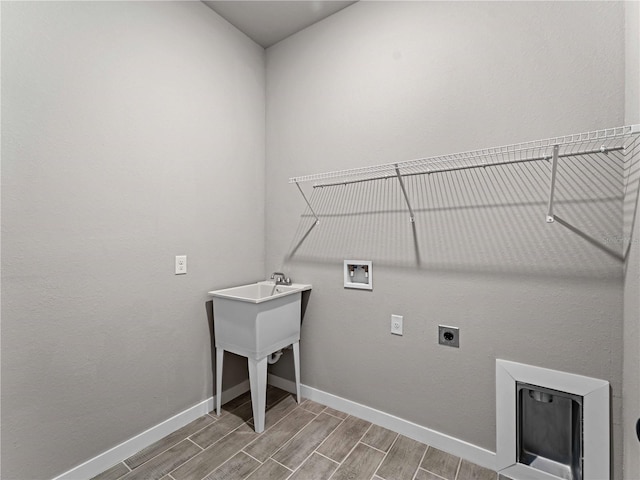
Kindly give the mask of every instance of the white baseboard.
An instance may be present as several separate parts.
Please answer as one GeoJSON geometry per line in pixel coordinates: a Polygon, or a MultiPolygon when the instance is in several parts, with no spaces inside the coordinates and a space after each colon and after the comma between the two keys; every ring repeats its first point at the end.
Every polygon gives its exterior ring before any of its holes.
{"type": "MultiPolygon", "coordinates": [[[[496,454],[490,451],[472,444],[384,412],[302,384],[301,389],[301,395],[314,401],[394,431],[413,439],[467,460],[478,465],[494,470],[496,466],[496,454]]],[[[295,382],[269,374],[268,383],[295,394],[295,382]]]]}
{"type": "MultiPolygon", "coordinates": [[[[469,443],[384,412],[302,384],[301,396],[389,429],[416,440],[465,459],[483,467],[495,470],[496,458],[495,453],[469,443]]],[[[213,410],[215,397],[211,397],[151,428],[56,477],[52,480],[85,480],[99,474],[187,424],[213,410]]],[[[223,392],[223,403],[228,401],[250,390],[249,380],[247,380],[223,392]]],[[[267,383],[295,394],[295,382],[270,374],[267,383]]]]}
{"type": "MultiPolygon", "coordinates": [[[[182,427],[213,410],[215,395],[185,410],[149,429],[83,463],[56,477],[52,480],[85,480],[101,473],[182,427]]],[[[222,399],[224,403],[250,390],[249,380],[247,380],[222,392],[222,399]]]]}

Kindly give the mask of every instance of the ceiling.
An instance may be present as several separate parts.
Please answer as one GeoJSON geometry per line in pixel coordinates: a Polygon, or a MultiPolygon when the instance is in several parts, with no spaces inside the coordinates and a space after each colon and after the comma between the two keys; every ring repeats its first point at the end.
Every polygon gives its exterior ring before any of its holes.
{"type": "Polygon", "coordinates": [[[257,43],[266,48],[356,2],[355,1],[295,0],[275,1],[265,0],[259,1],[229,0],[202,1],[205,4],[257,43]]]}

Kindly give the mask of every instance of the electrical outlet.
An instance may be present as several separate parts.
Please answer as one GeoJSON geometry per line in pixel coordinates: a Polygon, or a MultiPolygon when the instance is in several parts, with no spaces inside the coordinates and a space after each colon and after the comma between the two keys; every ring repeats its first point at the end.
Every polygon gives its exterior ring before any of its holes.
{"type": "Polygon", "coordinates": [[[449,326],[439,325],[439,344],[442,345],[459,348],[459,328],[449,326]]]}
{"type": "Polygon", "coordinates": [[[186,274],[187,272],[187,256],[185,255],[179,255],[175,257],[175,274],[177,275],[186,274]]]}
{"type": "Polygon", "coordinates": [[[403,316],[397,315],[391,315],[391,333],[393,334],[402,336],[403,334],[403,316]]]}

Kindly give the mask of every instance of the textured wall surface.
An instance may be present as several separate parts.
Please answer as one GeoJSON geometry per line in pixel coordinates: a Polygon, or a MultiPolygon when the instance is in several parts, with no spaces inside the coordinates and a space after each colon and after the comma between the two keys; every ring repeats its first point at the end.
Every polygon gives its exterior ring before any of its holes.
{"type": "MultiPolygon", "coordinates": [[[[633,479],[640,478],[640,445],[636,433],[635,424],[640,418],[640,217],[638,213],[640,184],[640,145],[634,161],[627,165],[624,210],[624,232],[621,238],[627,253],[624,282],[624,335],[623,398],[624,451],[624,478],[633,479]]],[[[640,2],[625,2],[625,35],[626,71],[625,124],[640,124],[640,2]]]]}
{"type": "MultiPolygon", "coordinates": [[[[137,434],[212,395],[211,341],[206,304],[208,290],[261,279],[264,271],[264,51],[200,2],[2,2],[2,479],[49,479],[137,434]],[[174,276],[174,255],[188,254],[188,275],[174,276]]],[[[225,361],[225,389],[247,378],[245,363],[225,361]]]]}
{"type": "MultiPolygon", "coordinates": [[[[612,240],[622,232],[622,160],[605,163],[584,157],[561,162],[556,213],[575,228],[545,224],[549,169],[546,163],[407,179],[407,188],[416,208],[415,231],[411,227],[400,191],[395,180],[317,189],[304,185],[320,215],[320,224],[309,231],[312,221],[295,186],[285,184],[289,177],[469,150],[621,125],[624,120],[624,15],[621,3],[360,2],[267,50],[267,269],[284,269],[294,280],[314,284],[302,332],[302,383],[384,411],[495,452],[495,358],[500,358],[605,379],[612,382],[615,474],[621,479],[622,309],[622,262],[596,245],[621,250],[612,240]],[[345,290],[342,281],[343,259],[373,260],[374,291],[345,290]],[[460,349],[437,345],[437,324],[460,326],[460,349]],[[389,335],[391,314],[404,315],[404,337],[389,335]]],[[[288,377],[287,360],[273,366],[274,373],[288,377]]]]}
{"type": "MultiPolygon", "coordinates": [[[[544,223],[549,169],[543,164],[416,178],[406,182],[417,213],[413,230],[400,191],[394,181],[309,191],[322,223],[309,231],[312,220],[288,177],[468,150],[620,125],[638,122],[637,5],[609,2],[534,3],[360,2],[267,50],[266,77],[263,51],[200,2],[2,2],[2,479],[51,478],[212,395],[211,341],[206,290],[258,280],[267,272],[284,269],[295,281],[313,284],[301,345],[303,382],[494,451],[495,447],[494,359],[501,358],[607,379],[612,385],[615,478],[622,478],[622,427],[639,415],[638,222],[632,223],[632,199],[620,157],[569,159],[560,166],[557,212],[572,228],[544,223]],[[374,260],[375,283],[373,292],[342,289],[343,259],[374,260]],[[461,349],[437,346],[438,323],[460,326],[461,349]],[[189,256],[189,274],[173,276],[173,257],[181,253],[189,256]],[[390,314],[405,315],[404,337],[389,335],[390,314]],[[606,249],[625,250],[619,239],[635,238],[625,266],[606,249]],[[625,413],[622,417],[624,343],[625,413]]],[[[638,478],[637,444],[626,427],[626,478],[638,478]]],[[[225,388],[246,379],[244,362],[225,360],[225,388]]],[[[291,376],[289,354],[271,368],[276,375],[291,376]]]]}

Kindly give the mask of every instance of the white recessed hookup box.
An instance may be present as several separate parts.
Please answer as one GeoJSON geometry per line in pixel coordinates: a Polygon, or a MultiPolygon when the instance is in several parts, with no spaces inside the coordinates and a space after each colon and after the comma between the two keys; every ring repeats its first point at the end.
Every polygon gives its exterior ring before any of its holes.
{"type": "Polygon", "coordinates": [[[344,288],[350,288],[372,290],[373,286],[372,279],[373,275],[372,268],[372,261],[350,260],[344,260],[344,288]]]}

